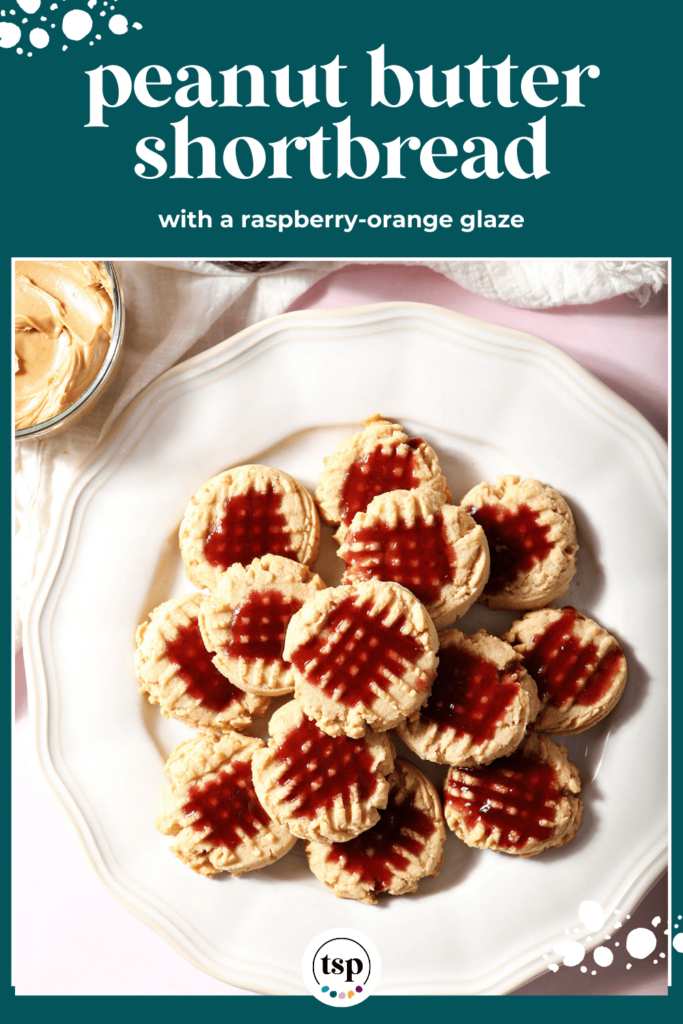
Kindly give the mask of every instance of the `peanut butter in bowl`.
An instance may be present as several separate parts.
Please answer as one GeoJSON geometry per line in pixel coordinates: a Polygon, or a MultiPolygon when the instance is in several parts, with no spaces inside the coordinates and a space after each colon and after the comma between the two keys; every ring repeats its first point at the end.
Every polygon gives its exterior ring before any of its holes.
{"type": "Polygon", "coordinates": [[[99,377],[98,385],[103,384],[119,347],[122,324],[122,303],[113,265],[93,260],[18,260],[15,264],[15,429],[19,431],[40,426],[61,416],[53,428],[75,421],[76,417],[60,415],[73,407],[85,412],[101,388],[90,388],[99,377]]]}

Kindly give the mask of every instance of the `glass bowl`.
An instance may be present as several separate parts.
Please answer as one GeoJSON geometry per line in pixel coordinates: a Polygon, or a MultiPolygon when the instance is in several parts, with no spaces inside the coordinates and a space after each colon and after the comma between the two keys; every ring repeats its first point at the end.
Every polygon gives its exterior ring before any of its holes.
{"type": "Polygon", "coordinates": [[[112,283],[113,316],[112,323],[112,337],[106,357],[95,378],[85,392],[68,407],[55,416],[30,426],[15,430],[15,440],[43,438],[60,432],[80,421],[96,404],[105,392],[114,378],[120,363],[125,319],[125,314],[123,293],[117,272],[112,261],[100,261],[106,269],[112,283]]]}

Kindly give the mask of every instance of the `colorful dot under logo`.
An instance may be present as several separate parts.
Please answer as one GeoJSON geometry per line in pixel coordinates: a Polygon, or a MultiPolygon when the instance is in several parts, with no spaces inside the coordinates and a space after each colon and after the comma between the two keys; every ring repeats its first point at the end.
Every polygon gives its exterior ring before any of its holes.
{"type": "Polygon", "coordinates": [[[342,991],[330,990],[329,986],[321,986],[321,993],[329,994],[329,998],[334,999],[336,998],[341,999],[351,999],[355,997],[356,993],[362,993],[363,987],[359,985],[355,986],[355,990],[350,989],[347,991],[342,991]]]}

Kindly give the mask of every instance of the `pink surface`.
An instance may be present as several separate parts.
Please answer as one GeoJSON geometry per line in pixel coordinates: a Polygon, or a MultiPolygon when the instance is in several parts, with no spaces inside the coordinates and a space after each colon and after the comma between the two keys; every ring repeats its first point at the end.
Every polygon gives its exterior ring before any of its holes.
{"type": "MultiPolygon", "coordinates": [[[[111,898],[88,867],[80,843],[44,779],[37,762],[26,695],[22,655],[17,656],[13,778],[13,918],[14,950],[12,980],[18,995],[79,994],[98,995],[221,995],[242,991],[219,982],[190,965],[153,932],[111,898]]],[[[517,310],[473,295],[426,268],[391,265],[353,266],[336,271],[309,290],[292,309],[336,307],[401,299],[433,303],[541,337],[566,351],[639,409],[663,434],[666,430],[668,343],[666,295],[657,296],[643,309],[625,296],[598,304],[547,311],[517,310]]],[[[555,975],[550,972],[520,990],[520,994],[666,994],[667,977],[663,933],[668,912],[666,878],[657,884],[629,921],[629,927],[651,927],[661,939],[656,955],[646,961],[632,961],[628,972],[624,960],[601,969],[587,956],[585,974],[577,967],[561,967],[555,975]]]]}
{"type": "Polygon", "coordinates": [[[667,428],[668,372],[667,290],[663,290],[642,308],[632,299],[622,296],[590,306],[565,306],[550,310],[519,309],[475,295],[430,269],[393,264],[365,265],[355,264],[334,272],[316,284],[289,308],[294,309],[330,308],[386,301],[414,301],[440,305],[479,319],[528,333],[557,345],[643,413],[664,436],[667,428]]]}

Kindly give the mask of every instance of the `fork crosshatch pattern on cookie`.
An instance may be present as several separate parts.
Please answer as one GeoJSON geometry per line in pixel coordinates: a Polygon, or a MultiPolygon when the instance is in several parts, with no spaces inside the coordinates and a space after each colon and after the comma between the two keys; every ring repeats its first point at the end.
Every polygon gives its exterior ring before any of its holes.
{"type": "Polygon", "coordinates": [[[520,746],[512,755],[497,760],[485,767],[450,769],[445,786],[445,817],[450,828],[470,846],[524,856],[533,856],[548,848],[564,846],[574,837],[582,819],[582,802],[578,796],[581,786],[578,770],[568,758],[566,748],[540,734],[529,732],[520,746]]]}
{"type": "Polygon", "coordinates": [[[199,733],[178,745],[171,753],[165,768],[172,784],[162,790],[161,802],[156,818],[156,826],[162,834],[176,837],[169,851],[197,873],[208,877],[224,872],[237,875],[262,869],[284,856],[297,841],[287,828],[273,820],[256,794],[252,774],[254,755],[264,747],[263,740],[228,730],[219,735],[199,733]]]}
{"type": "Polygon", "coordinates": [[[284,659],[283,652],[287,628],[292,617],[309,598],[325,588],[325,581],[297,561],[268,553],[245,566],[236,562],[216,580],[212,593],[203,596],[199,620],[202,636],[207,649],[215,653],[213,661],[219,671],[247,693],[276,697],[294,690],[294,668],[284,659]]]}
{"type": "Polygon", "coordinates": [[[625,662],[623,654],[618,647],[611,649],[599,660],[598,644],[590,642],[582,644],[579,637],[573,634],[573,629],[578,617],[575,609],[567,606],[556,621],[550,624],[538,638],[534,648],[524,656],[524,666],[537,683],[539,695],[544,702],[559,707],[571,701],[584,705],[592,705],[598,702],[606,695],[625,662]]]}
{"type": "Polygon", "coordinates": [[[189,787],[189,800],[183,805],[185,814],[193,817],[192,826],[195,831],[204,833],[208,828],[208,836],[214,846],[223,846],[234,851],[247,838],[253,838],[261,829],[270,826],[271,819],[261,805],[253,787],[251,761],[234,761],[220,770],[218,774],[204,783],[197,783],[189,787]]]}
{"type": "Polygon", "coordinates": [[[357,874],[361,881],[371,884],[374,892],[381,892],[388,889],[395,874],[406,870],[410,862],[410,857],[418,857],[425,846],[426,840],[436,832],[436,825],[426,813],[415,805],[414,794],[400,794],[403,799],[398,799],[398,792],[395,787],[391,790],[387,806],[381,813],[379,823],[349,842],[332,844],[327,855],[327,862],[337,862],[349,873],[357,874]]]}
{"type": "Polygon", "coordinates": [[[369,600],[358,603],[356,595],[350,595],[328,614],[323,631],[295,649],[291,656],[292,662],[307,680],[314,683],[327,695],[350,707],[361,704],[368,708],[375,700],[375,687],[385,691],[392,675],[400,677],[403,673],[405,665],[413,662],[422,654],[423,648],[417,640],[401,631],[408,618],[402,614],[389,625],[386,620],[394,611],[389,607],[372,616],[373,602],[369,600]]]}
{"type": "Polygon", "coordinates": [[[211,654],[206,648],[202,638],[197,619],[196,618],[187,625],[179,627],[175,637],[166,641],[166,657],[178,667],[178,675],[185,682],[189,696],[198,701],[211,711],[221,712],[243,697],[243,693],[214,667],[211,654]]]}
{"type": "Polygon", "coordinates": [[[344,479],[340,501],[342,524],[349,525],[357,512],[365,510],[372,499],[381,493],[401,489],[409,490],[420,485],[420,480],[414,472],[415,458],[415,449],[425,444],[419,437],[408,440],[398,448],[388,450],[380,443],[373,450],[351,464],[344,479]]]}
{"type": "Polygon", "coordinates": [[[272,483],[268,483],[265,492],[252,488],[245,494],[230,495],[224,503],[221,517],[215,523],[207,537],[204,550],[208,564],[225,570],[236,561],[245,565],[269,552],[296,560],[296,552],[291,549],[286,517],[281,512],[282,495],[274,492],[272,483]]]}
{"type": "Polygon", "coordinates": [[[331,810],[340,796],[345,803],[368,800],[375,792],[378,784],[374,758],[363,740],[355,740],[345,736],[331,737],[324,733],[309,719],[304,717],[300,724],[287,735],[277,748],[277,759],[283,766],[277,782],[288,789],[284,798],[291,807],[291,813],[298,817],[314,818],[323,809],[331,810]]]}
{"type": "Polygon", "coordinates": [[[572,511],[563,496],[553,488],[537,479],[508,474],[497,477],[495,485],[484,481],[472,488],[461,500],[460,504],[484,530],[488,540],[491,562],[490,575],[480,600],[491,609],[526,610],[540,608],[562,596],[569,586],[576,570],[577,536],[572,511]]]}
{"type": "Polygon", "coordinates": [[[385,893],[396,896],[416,891],[422,879],[437,876],[443,862],[446,833],[439,794],[427,777],[411,762],[397,758],[393,773],[387,779],[390,786],[387,805],[379,811],[379,820],[368,829],[349,841],[327,844],[308,842],[305,849],[310,869],[338,898],[348,898],[371,904],[376,903],[379,895],[385,893]]]}
{"type": "Polygon", "coordinates": [[[286,600],[277,590],[253,591],[238,607],[232,616],[230,641],[225,647],[225,652],[232,657],[269,661],[282,660],[282,650],[287,627],[291,617],[304,605],[301,599],[286,600]]]}
{"type": "Polygon", "coordinates": [[[311,870],[337,896],[376,904],[378,895],[413,893],[422,879],[437,876],[444,857],[445,823],[467,845],[527,857],[571,841],[581,822],[580,778],[565,749],[549,739],[536,716],[566,703],[617,702],[625,678],[624,657],[614,638],[573,609],[547,608],[548,596],[567,588],[575,571],[576,533],[571,510],[561,494],[537,480],[508,475],[476,486],[456,505],[430,445],[377,416],[327,457],[315,496],[347,566],[340,586],[330,587],[309,569],[317,554],[321,527],[310,495],[300,483],[281,470],[253,464],[227,470],[205,483],[189,502],[179,534],[187,576],[200,588],[199,633],[182,624],[167,654],[182,676],[187,661],[197,687],[215,663],[230,680],[239,665],[246,694],[296,694],[269,718],[270,742],[223,732],[181,745],[166,765],[175,786],[165,794],[157,822],[160,831],[181,836],[172,851],[199,873],[244,872],[272,863],[302,837],[311,870]],[[517,647],[481,629],[471,636],[444,626],[465,615],[475,601],[544,617],[536,628],[526,616],[509,629],[517,647]],[[396,759],[392,729],[420,759],[450,765],[443,799],[413,762],[396,759]],[[255,744],[247,760],[238,745],[255,744]],[[203,774],[196,770],[194,758],[206,762],[203,774]],[[256,662],[263,678],[251,679],[256,662]],[[269,678],[276,669],[289,680],[269,678]]]}
{"type": "Polygon", "coordinates": [[[528,612],[523,618],[513,623],[505,636],[522,658],[523,665],[536,683],[542,708],[533,726],[535,731],[559,735],[571,735],[583,732],[599,722],[615,708],[623,694],[628,674],[626,660],[617,640],[596,622],[570,606],[561,609],[549,607],[528,612]]]}
{"type": "Polygon", "coordinates": [[[398,724],[397,731],[408,747],[424,760],[461,767],[484,765],[511,754],[523,740],[528,726],[536,718],[540,705],[535,684],[522,665],[521,656],[507,643],[482,629],[468,636],[455,628],[439,632],[439,663],[436,679],[426,703],[415,718],[398,724]]]}
{"type": "Polygon", "coordinates": [[[145,693],[152,704],[158,704],[164,717],[173,718],[204,731],[240,730],[250,725],[254,718],[265,714],[271,701],[260,695],[248,694],[235,686],[216,666],[211,653],[205,645],[200,620],[204,594],[195,592],[171,599],[155,607],[136,632],[135,671],[140,684],[140,692],[145,693]]]}
{"type": "Polygon", "coordinates": [[[339,443],[331,453],[323,459],[324,467],[319,477],[315,499],[325,521],[339,527],[334,539],[340,541],[355,515],[364,511],[376,496],[398,490],[412,490],[427,487],[436,491],[443,501],[451,501],[452,495],[440,468],[437,455],[427,442],[420,438],[410,438],[402,426],[377,414],[365,420],[363,429],[339,443]]]}
{"type": "Polygon", "coordinates": [[[528,573],[536,563],[546,559],[551,552],[553,545],[548,539],[550,525],[538,524],[539,512],[531,509],[524,502],[514,510],[494,504],[469,509],[473,519],[483,528],[488,540],[491,562],[491,571],[485,590],[491,594],[498,593],[514,582],[523,573],[528,573]]]}
{"type": "Polygon", "coordinates": [[[357,580],[376,578],[395,582],[407,588],[426,606],[436,602],[444,585],[452,581],[456,555],[448,539],[442,514],[437,513],[430,524],[420,517],[409,523],[402,521],[395,523],[381,522],[374,526],[362,526],[351,533],[343,558],[357,580]]]}
{"type": "Polygon", "coordinates": [[[556,784],[555,769],[551,766],[520,754],[514,754],[491,766],[479,769],[467,769],[449,778],[445,801],[457,810],[470,828],[479,822],[483,823],[487,837],[495,830],[499,832],[497,842],[499,846],[518,850],[531,840],[545,842],[549,839],[554,823],[556,802],[560,794],[556,784]]]}
{"type": "Polygon", "coordinates": [[[437,676],[428,701],[420,713],[420,721],[453,728],[456,732],[469,734],[476,745],[494,738],[497,726],[509,706],[519,693],[520,687],[516,673],[509,671],[501,671],[491,660],[457,646],[453,645],[440,648],[437,676]]]}
{"type": "Polygon", "coordinates": [[[411,491],[397,490],[377,496],[364,512],[358,513],[341,540],[339,554],[347,566],[342,582],[350,585],[371,580],[393,582],[409,590],[425,607],[438,630],[463,615],[481,594],[489,574],[489,551],[484,531],[464,509],[445,503],[441,494],[432,487],[422,487],[411,491]]]}
{"type": "Polygon", "coordinates": [[[320,537],[320,524],[312,497],[301,484],[288,474],[275,468],[258,464],[247,464],[226,470],[207,480],[194,494],[186,507],[179,531],[180,550],[186,574],[192,583],[199,588],[214,591],[225,571],[235,564],[249,565],[254,559],[270,554],[311,566],[317,557],[320,537]]]}

